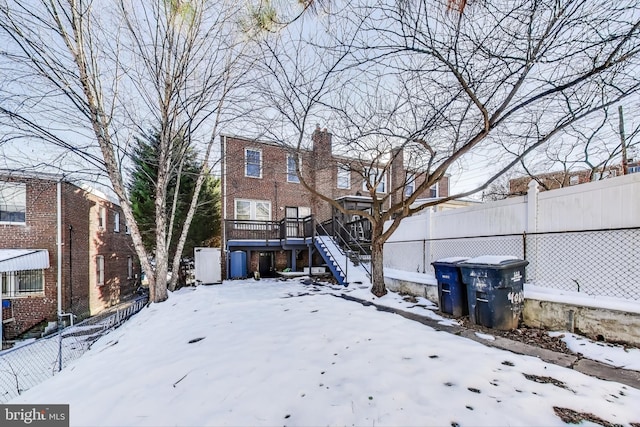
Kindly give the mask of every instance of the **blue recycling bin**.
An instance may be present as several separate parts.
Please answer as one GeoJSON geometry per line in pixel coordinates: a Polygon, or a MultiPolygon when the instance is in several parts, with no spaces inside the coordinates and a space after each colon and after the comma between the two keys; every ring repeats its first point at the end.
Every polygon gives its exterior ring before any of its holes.
{"type": "Polygon", "coordinates": [[[467,287],[469,317],[471,322],[479,325],[502,330],[509,330],[517,328],[524,303],[523,285],[525,280],[525,268],[528,264],[528,261],[508,256],[482,256],[459,263],[463,281],[467,287]]]}
{"type": "Polygon", "coordinates": [[[455,317],[461,317],[468,314],[467,290],[463,282],[458,264],[469,259],[465,257],[451,257],[437,260],[431,264],[434,266],[438,287],[438,295],[440,310],[441,312],[450,314],[455,317]]]}

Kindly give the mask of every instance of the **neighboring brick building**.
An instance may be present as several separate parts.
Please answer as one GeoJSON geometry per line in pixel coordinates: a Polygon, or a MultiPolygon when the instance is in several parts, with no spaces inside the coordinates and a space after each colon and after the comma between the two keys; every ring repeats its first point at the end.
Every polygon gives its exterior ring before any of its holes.
{"type": "Polygon", "coordinates": [[[67,321],[71,312],[77,320],[95,314],[133,294],[135,278],[139,270],[137,259],[120,207],[98,192],[66,182],[57,176],[43,174],[35,175],[0,172],[0,273],[2,277],[3,319],[5,337],[12,338],[40,323],[57,321],[59,309],[67,321]],[[58,232],[62,238],[58,246],[58,232]],[[62,297],[59,305],[58,291],[62,297]]]}
{"type": "MultiPolygon", "coordinates": [[[[223,237],[223,249],[246,251],[249,271],[267,271],[260,265],[264,263],[276,270],[299,267],[304,261],[302,254],[304,247],[285,247],[274,241],[278,237],[273,234],[267,236],[267,244],[257,241],[252,249],[245,243],[233,248],[229,247],[229,220],[273,222],[271,227],[277,227],[276,222],[291,217],[304,218],[311,214],[320,222],[331,218],[332,208],[330,204],[314,195],[300,183],[295,170],[297,161],[305,182],[322,194],[335,200],[350,197],[355,200],[370,200],[362,175],[344,167],[352,161],[348,158],[334,155],[332,151],[332,136],[328,131],[317,128],[312,136],[312,148],[299,153],[277,144],[229,136],[222,136],[222,218],[227,221],[223,237]]],[[[387,169],[380,165],[378,170],[384,170],[384,176],[378,187],[380,193],[387,194],[391,189],[395,189],[382,208],[386,209],[406,192],[413,192],[420,182],[407,182],[407,176],[411,175],[406,168],[402,150],[395,150],[392,154],[391,166],[387,169]]],[[[447,176],[425,194],[424,198],[449,196],[449,182],[447,176]]],[[[228,266],[223,258],[223,273],[228,266]]],[[[238,228],[237,222],[232,226],[238,228]]]]}
{"type": "MultiPolygon", "coordinates": [[[[589,169],[570,171],[553,172],[536,175],[535,179],[538,181],[540,190],[543,191],[581,184],[593,181],[615,177],[622,174],[622,165],[613,165],[600,170],[593,171],[589,169]]],[[[528,190],[528,183],[534,179],[531,175],[509,180],[509,192],[510,196],[517,196],[526,194],[528,190]]],[[[627,173],[633,173],[640,172],[640,162],[635,161],[628,164],[627,173]]]]}

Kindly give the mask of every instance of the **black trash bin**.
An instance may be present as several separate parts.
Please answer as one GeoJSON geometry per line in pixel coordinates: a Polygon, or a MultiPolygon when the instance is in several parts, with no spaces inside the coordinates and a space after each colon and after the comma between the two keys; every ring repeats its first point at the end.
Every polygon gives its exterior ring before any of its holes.
{"type": "Polygon", "coordinates": [[[469,318],[473,323],[492,328],[503,330],[508,330],[517,328],[524,301],[523,284],[525,280],[525,268],[528,264],[528,261],[508,256],[483,256],[473,258],[459,264],[463,281],[467,287],[469,311],[469,318]]]}
{"type": "Polygon", "coordinates": [[[440,310],[441,312],[450,314],[456,317],[461,317],[468,314],[467,290],[463,282],[458,264],[469,259],[466,257],[451,257],[437,260],[431,264],[434,266],[438,287],[438,295],[440,310]]]}

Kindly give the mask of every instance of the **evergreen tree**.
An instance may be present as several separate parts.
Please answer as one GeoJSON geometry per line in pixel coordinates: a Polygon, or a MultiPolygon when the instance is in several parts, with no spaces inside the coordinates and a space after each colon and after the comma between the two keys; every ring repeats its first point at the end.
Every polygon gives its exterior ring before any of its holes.
{"type": "MultiPolygon", "coordinates": [[[[153,252],[155,243],[155,183],[157,182],[159,138],[159,132],[154,129],[137,138],[132,160],[134,165],[131,171],[131,180],[129,184],[130,199],[135,219],[138,224],[144,245],[148,252],[153,252]]],[[[171,236],[170,257],[175,255],[178,237],[184,223],[188,208],[191,201],[198,173],[201,167],[193,150],[184,148],[185,144],[179,141],[175,146],[186,150],[186,155],[177,152],[169,183],[166,210],[170,214],[174,200],[177,202],[171,236]],[[176,199],[176,188],[178,188],[178,194],[176,199]],[[177,159],[182,159],[182,165],[177,159]]],[[[182,254],[185,258],[192,256],[194,247],[203,246],[211,246],[220,241],[220,179],[209,176],[205,180],[200,195],[197,209],[190,227],[182,254]]]]}

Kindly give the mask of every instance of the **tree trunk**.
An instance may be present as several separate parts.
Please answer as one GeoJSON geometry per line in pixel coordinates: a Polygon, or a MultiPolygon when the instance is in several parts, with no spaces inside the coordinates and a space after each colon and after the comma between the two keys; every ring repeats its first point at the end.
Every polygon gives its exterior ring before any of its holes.
{"type": "Polygon", "coordinates": [[[387,291],[384,281],[383,264],[383,249],[384,241],[374,234],[376,227],[374,227],[374,232],[372,237],[371,254],[371,264],[372,268],[371,273],[372,287],[371,291],[375,296],[380,297],[385,295],[387,291]]]}

